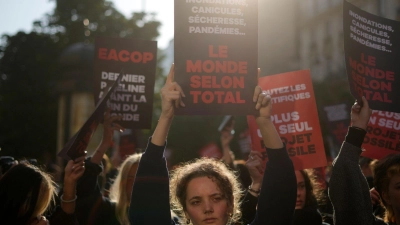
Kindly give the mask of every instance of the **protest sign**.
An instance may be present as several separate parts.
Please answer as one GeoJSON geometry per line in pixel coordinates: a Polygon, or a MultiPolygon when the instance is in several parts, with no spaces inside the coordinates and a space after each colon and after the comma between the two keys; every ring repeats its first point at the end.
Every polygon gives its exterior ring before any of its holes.
{"type": "Polygon", "coordinates": [[[400,56],[400,22],[387,19],[367,13],[346,1],[344,1],[343,15],[343,19],[345,58],[348,78],[351,92],[354,97],[361,101],[361,96],[365,96],[369,103],[370,108],[383,111],[400,112],[400,64],[398,60],[400,56]]]}
{"type": "MultiPolygon", "coordinates": [[[[269,94],[271,95],[272,107],[272,114],[271,118],[282,140],[286,145],[288,153],[292,160],[296,170],[326,166],[326,157],[319,122],[318,115],[310,73],[308,70],[292,72],[259,78],[259,86],[269,94]]],[[[252,144],[253,149],[260,151],[265,155],[265,147],[259,130],[255,120],[254,116],[248,116],[248,121],[252,144]]]]}
{"type": "Polygon", "coordinates": [[[334,138],[333,139],[336,145],[337,146],[341,146],[341,145],[344,140],[348,130],[348,126],[350,125],[350,106],[344,103],[340,104],[338,104],[326,106],[323,108],[326,116],[325,118],[328,130],[334,138]]]}
{"type": "Polygon", "coordinates": [[[362,146],[365,150],[361,155],[369,158],[380,159],[386,156],[386,155],[398,153],[400,152],[400,113],[389,112],[373,110],[369,123],[367,127],[367,132],[362,146]]]}
{"type": "Polygon", "coordinates": [[[224,1],[192,0],[175,0],[175,80],[182,88],[187,97],[183,99],[186,107],[176,110],[176,114],[181,115],[245,115],[254,113],[252,98],[254,88],[257,84],[258,32],[258,0],[224,1]]]}
{"type": "Polygon", "coordinates": [[[157,43],[153,41],[147,41],[117,38],[96,38],[95,53],[94,71],[95,77],[95,98],[96,102],[101,98],[105,91],[117,78],[122,70],[125,72],[115,93],[111,97],[111,116],[118,115],[122,115],[122,120],[117,122],[125,128],[138,129],[149,129],[151,125],[156,67],[157,57],[157,43]]]}
{"type": "Polygon", "coordinates": [[[58,155],[66,160],[75,159],[81,156],[83,156],[86,149],[92,136],[97,128],[98,124],[103,120],[104,113],[106,109],[110,107],[110,99],[113,94],[115,94],[117,88],[120,84],[121,78],[124,76],[119,76],[113,84],[108,88],[108,92],[106,92],[96,106],[95,110],[84,124],[80,130],[71,138],[69,140],[65,145],[58,155]]]}

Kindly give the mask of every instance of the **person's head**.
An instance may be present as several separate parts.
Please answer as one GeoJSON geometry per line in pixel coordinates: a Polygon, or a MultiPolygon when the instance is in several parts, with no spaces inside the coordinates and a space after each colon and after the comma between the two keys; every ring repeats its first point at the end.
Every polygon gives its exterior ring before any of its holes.
{"type": "Polygon", "coordinates": [[[320,192],[321,192],[320,187],[316,181],[316,179],[313,170],[308,169],[306,170],[299,170],[295,171],[295,173],[297,181],[297,192],[296,209],[310,208],[314,208],[316,209],[318,205],[317,199],[319,198],[320,192]]]}
{"type": "Polygon", "coordinates": [[[28,164],[20,164],[13,167],[4,175],[0,181],[0,214],[2,219],[2,223],[7,224],[19,224],[24,225],[36,218],[38,218],[45,213],[51,202],[54,201],[54,196],[56,187],[50,176],[35,166],[28,164]]]}
{"type": "Polygon", "coordinates": [[[110,189],[110,199],[116,203],[116,214],[118,219],[121,224],[129,224],[129,220],[126,212],[130,202],[133,185],[135,179],[136,173],[140,159],[143,154],[134,154],[127,157],[120,167],[119,172],[113,184],[110,189]]]}
{"type": "Polygon", "coordinates": [[[400,214],[400,153],[395,155],[390,155],[379,161],[376,166],[374,170],[374,184],[375,188],[378,192],[381,197],[382,202],[386,209],[385,218],[384,218],[386,222],[395,222],[395,214],[400,214]]]}
{"type": "Polygon", "coordinates": [[[223,163],[215,159],[201,158],[183,165],[175,169],[172,174],[170,183],[171,199],[172,208],[182,217],[186,217],[187,223],[195,225],[206,222],[212,222],[217,225],[225,225],[229,222],[233,224],[238,221],[241,215],[239,202],[241,198],[241,194],[240,185],[234,173],[223,163]]]}

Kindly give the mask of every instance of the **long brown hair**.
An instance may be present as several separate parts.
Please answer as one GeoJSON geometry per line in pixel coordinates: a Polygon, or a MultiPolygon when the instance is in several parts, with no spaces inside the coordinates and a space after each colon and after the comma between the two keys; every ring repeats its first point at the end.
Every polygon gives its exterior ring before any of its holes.
{"type": "Polygon", "coordinates": [[[396,154],[394,155],[390,155],[386,157],[377,163],[374,169],[374,186],[377,191],[381,197],[381,201],[386,210],[384,218],[385,222],[390,222],[395,223],[395,215],[392,206],[385,201],[383,196],[388,194],[390,182],[393,176],[400,174],[400,154],[396,154]]]}

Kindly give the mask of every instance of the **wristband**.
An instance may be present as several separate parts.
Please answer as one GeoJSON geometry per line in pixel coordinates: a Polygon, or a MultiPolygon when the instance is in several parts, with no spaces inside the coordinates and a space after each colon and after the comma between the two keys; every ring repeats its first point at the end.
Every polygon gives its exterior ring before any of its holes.
{"type": "Polygon", "coordinates": [[[71,200],[64,200],[63,197],[63,193],[60,198],[61,201],[66,203],[70,203],[76,201],[77,200],[77,196],[75,194],[75,198],[71,200]]]}
{"type": "Polygon", "coordinates": [[[251,188],[251,184],[248,188],[248,191],[253,193],[257,195],[261,194],[260,193],[260,190],[258,190],[258,191],[251,188]]]}

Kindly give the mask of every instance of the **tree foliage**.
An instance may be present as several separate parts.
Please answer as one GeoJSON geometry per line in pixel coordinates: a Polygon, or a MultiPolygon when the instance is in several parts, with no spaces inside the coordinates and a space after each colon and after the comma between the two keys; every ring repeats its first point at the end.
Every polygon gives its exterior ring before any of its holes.
{"type": "Polygon", "coordinates": [[[12,155],[18,158],[23,156],[40,158],[44,152],[50,152],[55,155],[57,128],[57,113],[58,97],[55,88],[55,83],[60,79],[58,65],[58,58],[64,49],[73,44],[81,42],[92,44],[97,36],[121,37],[153,40],[159,36],[158,29],[161,23],[156,21],[153,14],[142,13],[133,13],[131,17],[127,18],[116,9],[111,2],[103,0],[56,0],[56,6],[53,12],[44,16],[41,20],[35,21],[33,31],[29,34],[21,32],[14,35],[4,36],[4,41],[0,48],[0,139],[1,155],[12,155]]]}

